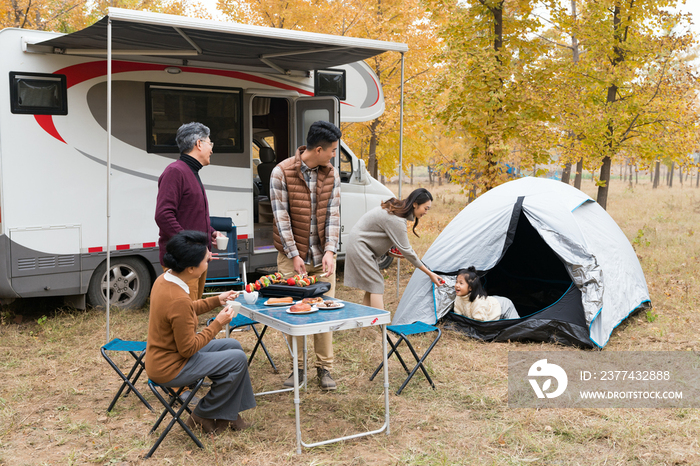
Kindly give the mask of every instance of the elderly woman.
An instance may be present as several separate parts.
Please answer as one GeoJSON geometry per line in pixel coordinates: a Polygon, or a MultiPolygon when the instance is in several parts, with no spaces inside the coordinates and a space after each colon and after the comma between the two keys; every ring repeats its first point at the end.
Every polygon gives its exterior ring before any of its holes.
{"type": "Polygon", "coordinates": [[[344,275],[344,285],[365,290],[363,305],[383,309],[384,278],[379,268],[377,259],[387,253],[394,244],[405,258],[417,268],[426,273],[437,286],[442,284],[440,277],[428,269],[420,260],[413,250],[408,240],[407,221],[413,221],[413,233],[418,236],[415,230],[420,218],[430,210],[432,199],[430,192],[423,188],[415,189],[404,201],[392,198],[364,214],[352,229],[347,245],[344,275]]]}
{"type": "Polygon", "coordinates": [[[198,316],[214,309],[237,297],[237,293],[233,291],[225,292],[220,295],[194,301],[190,297],[187,283],[195,280],[207,270],[211,255],[207,248],[210,238],[207,233],[186,230],[178,233],[168,241],[163,259],[169,269],[156,280],[151,291],[149,324],[147,342],[146,371],[150,379],[164,386],[175,387],[187,386],[206,376],[212,381],[211,389],[201,400],[187,421],[189,427],[199,426],[206,432],[221,432],[227,429],[240,430],[249,426],[238,413],[256,406],[247,366],[247,359],[239,342],[231,338],[213,339],[233,319],[233,311],[226,306],[208,327],[197,333],[198,316]]]}

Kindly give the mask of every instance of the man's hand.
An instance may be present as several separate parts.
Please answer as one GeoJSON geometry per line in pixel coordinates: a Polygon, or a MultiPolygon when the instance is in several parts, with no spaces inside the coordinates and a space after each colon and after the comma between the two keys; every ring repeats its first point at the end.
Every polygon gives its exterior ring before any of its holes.
{"type": "Polygon", "coordinates": [[[298,255],[292,259],[295,272],[300,275],[305,275],[306,273],[306,269],[305,264],[302,258],[298,255]]]}
{"type": "Polygon", "coordinates": [[[328,276],[333,275],[335,266],[334,253],[331,251],[326,251],[323,256],[322,262],[323,272],[328,276]]]}

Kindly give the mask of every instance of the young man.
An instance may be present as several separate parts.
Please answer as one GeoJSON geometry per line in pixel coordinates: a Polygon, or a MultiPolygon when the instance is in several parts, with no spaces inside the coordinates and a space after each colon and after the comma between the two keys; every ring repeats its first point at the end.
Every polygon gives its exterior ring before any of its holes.
{"type": "MultiPolygon", "coordinates": [[[[298,148],[294,157],[283,161],[273,169],[270,181],[270,196],[274,218],[273,230],[275,247],[278,251],[277,263],[279,272],[315,275],[326,274],[318,280],[330,282],[331,288],[327,295],[334,298],[335,284],[336,253],[339,240],[340,224],[340,177],[329,161],[337,155],[341,132],[335,125],[324,121],[317,121],[311,125],[307,137],[307,145],[298,148]]],[[[317,372],[321,388],[328,390],[336,390],[336,384],[330,373],[333,361],[332,332],[314,335],[314,348],[317,372]]],[[[283,384],[289,387],[293,386],[293,373],[283,384]]],[[[302,367],[302,351],[299,351],[299,367],[302,367]]],[[[298,337],[297,344],[300,349],[304,339],[298,337]]]]}
{"type": "MultiPolygon", "coordinates": [[[[223,236],[223,233],[215,231],[210,224],[208,201],[198,171],[203,167],[209,165],[213,149],[213,144],[210,139],[210,128],[200,123],[192,122],[183,125],[177,130],[176,141],[181,154],[180,159],[169,165],[159,178],[155,220],[159,228],[160,261],[164,271],[168,269],[163,264],[163,258],[168,240],[182,230],[194,230],[207,233],[214,242],[217,236],[223,236]]],[[[201,298],[206,278],[206,271],[200,278],[187,284],[193,301],[201,298]]]]}

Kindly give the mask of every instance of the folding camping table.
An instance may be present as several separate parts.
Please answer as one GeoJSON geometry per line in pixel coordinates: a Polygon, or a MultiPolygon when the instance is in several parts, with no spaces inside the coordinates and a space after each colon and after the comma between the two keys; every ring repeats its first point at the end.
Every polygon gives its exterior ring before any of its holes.
{"type": "MultiPolygon", "coordinates": [[[[306,380],[306,350],[307,336],[324,332],[347,330],[380,325],[382,329],[382,349],[384,368],[385,421],[382,427],[376,430],[364,432],[352,435],[307,444],[301,439],[299,386],[297,360],[298,351],[296,338],[292,339],[292,355],[295,366],[293,371],[294,387],[294,398],[297,445],[297,453],[300,454],[302,446],[308,448],[384,432],[389,436],[389,388],[387,358],[387,335],[386,327],[392,319],[389,312],[361,305],[342,301],[345,307],[335,310],[320,310],[314,313],[297,315],[286,313],[287,307],[270,307],[263,304],[267,298],[260,297],[254,304],[247,304],[242,296],[236,299],[242,304],[240,313],[260,323],[292,336],[304,336],[303,350],[304,380],[306,380]]],[[[261,392],[255,396],[266,394],[261,392]]]]}

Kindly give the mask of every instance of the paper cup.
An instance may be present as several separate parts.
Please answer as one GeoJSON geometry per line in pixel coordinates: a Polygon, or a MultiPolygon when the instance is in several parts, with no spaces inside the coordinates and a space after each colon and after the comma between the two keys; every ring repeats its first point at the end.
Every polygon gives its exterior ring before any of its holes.
{"type": "Polygon", "coordinates": [[[243,295],[245,301],[249,304],[253,304],[257,301],[259,293],[256,291],[252,292],[244,292],[243,295]]]}
{"type": "Polygon", "coordinates": [[[226,250],[228,244],[229,238],[224,236],[216,237],[216,241],[217,249],[222,250],[226,250]]]}
{"type": "Polygon", "coordinates": [[[240,311],[241,303],[236,301],[227,301],[227,305],[233,310],[233,316],[231,317],[235,318],[237,316],[239,311],[240,311]]]}

